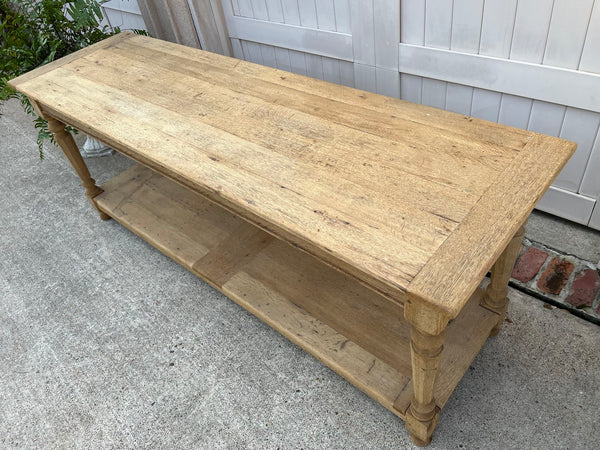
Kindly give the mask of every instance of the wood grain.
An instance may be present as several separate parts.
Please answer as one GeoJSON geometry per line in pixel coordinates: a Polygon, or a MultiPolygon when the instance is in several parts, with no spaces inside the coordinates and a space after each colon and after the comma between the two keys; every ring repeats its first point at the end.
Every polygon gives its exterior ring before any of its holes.
{"type": "Polygon", "coordinates": [[[435,253],[430,261],[411,282],[407,295],[407,302],[419,302],[424,300],[440,309],[451,318],[457,315],[485,275],[520,227],[527,219],[530,212],[576,148],[575,143],[540,135],[534,135],[524,150],[506,170],[501,177],[478,202],[467,217],[435,253]]]}
{"type": "Polygon", "coordinates": [[[442,328],[448,319],[457,316],[487,270],[572,153],[575,145],[556,139],[341,86],[141,36],[123,35],[28,77],[12,80],[13,85],[36,101],[47,114],[75,126],[238,215],[276,237],[285,240],[400,304],[404,302],[407,289],[411,303],[404,313],[413,321],[430,320],[429,331],[442,328]]]}
{"type": "MultiPolygon", "coordinates": [[[[402,308],[355,281],[282,241],[274,240],[267,234],[185,188],[139,165],[135,166],[103,185],[104,192],[96,197],[98,206],[117,221],[208,282],[313,355],[403,419],[413,395],[412,371],[410,357],[410,324],[402,319],[402,308]]],[[[442,409],[497,321],[497,314],[479,306],[483,290],[478,290],[459,315],[448,327],[434,394],[436,406],[442,409]]]]}

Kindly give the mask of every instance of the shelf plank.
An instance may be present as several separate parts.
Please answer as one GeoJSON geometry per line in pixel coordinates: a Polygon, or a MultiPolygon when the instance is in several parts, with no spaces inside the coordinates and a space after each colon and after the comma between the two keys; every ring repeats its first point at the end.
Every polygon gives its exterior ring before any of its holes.
{"type": "MultiPolygon", "coordinates": [[[[95,198],[100,209],[219,290],[403,419],[412,395],[410,348],[410,325],[403,319],[403,308],[337,270],[259,229],[197,194],[142,166],[136,165],[103,185],[104,193],[95,198]]],[[[497,319],[495,314],[479,306],[481,290],[477,290],[462,312],[447,328],[447,338],[435,395],[439,408],[444,405],[487,338],[497,319]]]]}

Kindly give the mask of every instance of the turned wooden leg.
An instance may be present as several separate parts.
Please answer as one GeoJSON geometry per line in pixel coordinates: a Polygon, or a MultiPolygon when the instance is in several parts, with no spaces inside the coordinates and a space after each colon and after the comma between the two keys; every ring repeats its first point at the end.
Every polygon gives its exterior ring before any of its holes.
{"type": "Polygon", "coordinates": [[[99,210],[94,200],[96,196],[104,191],[95,184],[95,180],[91,177],[87,167],[71,134],[65,130],[65,124],[53,118],[47,118],[49,130],[53,133],[56,141],[82,181],[82,185],[86,190],[86,196],[92,205],[99,213],[102,220],[110,219],[110,216],[99,210]]]}
{"type": "Polygon", "coordinates": [[[413,395],[410,406],[406,414],[406,426],[414,443],[418,446],[424,446],[430,443],[433,432],[438,423],[440,410],[435,403],[434,394],[434,387],[439,370],[445,335],[445,330],[436,335],[425,334],[413,326],[411,330],[411,350],[413,395]]]}
{"type": "Polygon", "coordinates": [[[501,326],[504,321],[509,301],[508,296],[508,285],[511,275],[525,232],[525,228],[521,226],[504,251],[500,256],[492,268],[491,275],[491,280],[480,303],[485,308],[497,313],[499,316],[497,324],[491,331],[490,336],[496,336],[499,332],[501,326]]]}

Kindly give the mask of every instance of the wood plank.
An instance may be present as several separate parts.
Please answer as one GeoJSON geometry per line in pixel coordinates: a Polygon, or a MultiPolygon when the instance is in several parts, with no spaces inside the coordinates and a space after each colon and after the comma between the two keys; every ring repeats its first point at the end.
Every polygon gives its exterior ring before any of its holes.
{"type": "Polygon", "coordinates": [[[456,317],[492,265],[521,225],[525,222],[530,212],[565,164],[568,156],[574,153],[576,144],[558,139],[553,144],[548,138],[535,135],[522,153],[474,207],[469,215],[446,241],[410,284],[407,291],[407,301],[424,301],[441,310],[451,318],[456,317]],[[537,162],[542,159],[546,162],[542,168],[537,162]],[[521,176],[523,170],[529,177],[521,176]],[[551,152],[547,150],[551,146],[555,149],[551,152]]]}
{"type": "MultiPolygon", "coordinates": [[[[419,168],[412,172],[415,176],[423,172],[421,157],[414,154],[414,146],[418,146],[421,152],[431,152],[432,156],[437,154],[436,161],[449,153],[450,159],[438,162],[446,169],[440,172],[446,177],[453,177],[452,181],[445,180],[458,188],[463,184],[479,178],[490,179],[481,172],[489,165],[495,170],[500,169],[514,154],[510,149],[498,148],[482,142],[473,142],[458,135],[442,132],[433,138],[428,127],[405,120],[400,116],[390,117],[384,113],[369,112],[366,116],[363,108],[344,105],[314,94],[302,93],[258,80],[244,82],[225,72],[210,73],[206,65],[189,63],[183,67],[182,60],[162,54],[157,65],[167,70],[186,75],[192,78],[183,78],[197,85],[200,78],[211,84],[211,90],[215,92],[219,88],[244,94],[243,98],[254,97],[279,106],[283,106],[346,127],[350,127],[354,130],[344,130],[343,134],[348,136],[350,142],[364,141],[367,136],[360,136],[353,131],[365,131],[379,139],[369,148],[362,146],[354,151],[364,151],[377,157],[377,149],[395,144],[408,145],[407,154],[417,159],[419,168]],[[462,167],[460,176],[448,168],[456,163],[457,150],[476,164],[477,168],[472,168],[477,174],[467,175],[466,171],[469,167],[462,167]],[[481,154],[482,150],[489,154],[489,158],[483,159],[481,154]],[[381,141],[382,136],[393,141],[381,141]]],[[[150,50],[146,53],[138,49],[133,56],[133,48],[125,47],[125,50],[118,49],[113,53],[93,60],[95,65],[106,65],[118,71],[125,59],[117,60],[119,55],[128,60],[132,70],[137,67],[132,58],[140,61],[139,65],[157,59],[150,50]]],[[[174,77],[156,68],[153,78],[174,77]]],[[[324,127],[322,122],[311,120],[310,125],[311,129],[324,127]]],[[[93,76],[94,70],[88,66],[86,76],[93,76]]],[[[408,170],[409,161],[404,160],[402,164],[404,170],[408,170]]],[[[478,187],[486,189],[487,181],[478,187]]],[[[80,71],[87,69],[83,63],[80,71]]],[[[307,116],[302,116],[306,120],[310,120],[307,116]]]]}
{"type": "Polygon", "coordinates": [[[300,21],[298,4],[298,0],[281,0],[282,10],[283,8],[284,23],[294,25],[300,25],[300,21]]]}
{"type": "Polygon", "coordinates": [[[579,66],[579,70],[600,74],[600,58],[598,58],[598,54],[600,54],[600,3],[595,2],[590,17],[584,45],[579,66]]]}
{"type": "MultiPolygon", "coordinates": [[[[388,240],[381,240],[376,236],[382,232],[366,225],[363,231],[350,222],[331,213],[310,202],[291,189],[282,189],[280,184],[256,177],[211,158],[212,154],[206,154],[202,165],[190,164],[198,159],[198,147],[191,148],[182,144],[177,138],[189,132],[189,126],[173,131],[173,135],[160,133],[153,127],[140,122],[139,117],[146,117],[149,106],[140,109],[140,104],[126,100],[121,93],[112,96],[119,103],[116,110],[101,119],[85,110],[90,100],[76,94],[78,119],[70,118],[73,125],[91,135],[97,135],[98,131],[85,124],[94,123],[97,128],[100,124],[109,135],[120,136],[117,140],[108,137],[104,140],[112,147],[148,166],[156,169],[182,184],[242,216],[249,221],[305,251],[327,261],[342,271],[356,277],[399,302],[403,302],[402,291],[426,257],[421,251],[409,248],[404,241],[398,240],[395,246],[390,246],[388,240]],[[366,263],[372,275],[359,275],[356,269],[366,263]],[[367,241],[373,242],[364,248],[354,243],[367,241]],[[374,274],[383,270],[385,282],[376,280],[381,276],[374,274]],[[138,121],[131,122],[131,115],[139,114],[138,121]],[[366,249],[372,256],[360,255],[366,249]],[[405,251],[398,252],[398,245],[405,247],[405,251]],[[315,245],[315,241],[325,243],[320,247],[315,245]],[[274,213],[278,217],[275,222],[271,218],[274,213]],[[273,198],[274,190],[279,193],[273,198]],[[344,251],[340,245],[347,246],[344,251]]],[[[230,148],[232,143],[213,141],[208,127],[199,148],[208,147],[213,150],[230,148]]],[[[57,100],[65,97],[65,93],[46,87],[47,94],[55,90],[57,100]]],[[[164,122],[170,126],[183,126],[177,121],[164,122]]],[[[60,112],[49,110],[52,115],[60,118],[60,112]]]]}
{"type": "MultiPolygon", "coordinates": [[[[426,2],[425,11],[425,47],[443,48],[446,49],[450,48],[452,21],[452,16],[453,2],[449,2],[442,0],[430,0],[426,2]]],[[[445,109],[447,84],[444,80],[439,80],[437,76],[431,77],[423,78],[422,83],[422,91],[421,98],[422,104],[436,108],[445,109]]],[[[405,73],[410,73],[402,68],[404,63],[399,55],[399,71],[405,73]]]]}
{"type": "MultiPolygon", "coordinates": [[[[597,200],[594,207],[593,212],[588,223],[588,226],[594,229],[599,230],[600,230],[600,202],[597,200]]],[[[600,260],[598,264],[600,267],[600,260]]]]}
{"type": "Polygon", "coordinates": [[[338,332],[359,345],[385,363],[404,374],[411,374],[409,351],[410,331],[403,319],[403,309],[340,273],[325,269],[310,256],[298,253],[296,249],[280,241],[273,241],[266,249],[259,254],[242,270],[264,286],[282,295],[322,322],[326,323],[338,332]]]}
{"type": "Polygon", "coordinates": [[[452,82],[500,92],[566,105],[598,112],[600,111],[600,75],[591,73],[498,58],[404,44],[400,44],[400,72],[426,77],[437,78],[452,82]],[[444,67],[444,71],[440,72],[439,67],[444,67]],[[544,83],[540,83],[540,79],[544,79],[544,83]],[[561,89],[554,88],[561,85],[561,89]]]}
{"type": "MultiPolygon", "coordinates": [[[[553,4],[552,15],[544,55],[543,64],[573,69],[577,69],[580,61],[594,2],[594,0],[580,0],[576,2],[569,0],[555,0],[553,4]]],[[[585,109],[590,109],[581,106],[579,106],[585,109]]],[[[572,83],[578,83],[573,80],[572,83]]]]}
{"type": "MultiPolygon", "coordinates": [[[[450,49],[456,51],[468,53],[478,53],[479,49],[483,8],[483,0],[455,0],[452,12],[452,25],[451,29],[452,33],[450,44],[450,49]]],[[[447,82],[445,105],[444,109],[466,115],[471,115],[471,108],[473,100],[473,87],[447,82]]]]}
{"type": "MultiPolygon", "coordinates": [[[[437,406],[442,410],[452,393],[470,366],[475,357],[483,346],[496,322],[498,316],[490,311],[486,310],[479,305],[483,290],[478,288],[461,313],[447,328],[439,375],[434,390],[434,396],[437,406]],[[469,329],[468,334],[463,331],[469,329]]],[[[410,405],[413,391],[412,382],[409,382],[398,396],[395,402],[395,407],[404,414],[410,405]]]]}
{"type": "Polygon", "coordinates": [[[592,148],[592,151],[588,160],[584,175],[579,191],[582,194],[590,197],[594,197],[600,199],[600,176],[598,176],[598,171],[600,167],[600,128],[596,134],[595,141],[592,148]]]}
{"type": "Polygon", "coordinates": [[[574,192],[578,192],[596,139],[600,128],[600,114],[595,112],[588,111],[567,107],[559,135],[560,138],[569,140],[576,141],[578,145],[577,150],[556,179],[554,185],[565,190],[574,192]]]}
{"type": "Polygon", "coordinates": [[[544,51],[546,44],[554,0],[529,0],[531,1],[519,2],[516,13],[512,43],[510,51],[510,58],[514,60],[536,63],[541,63],[543,59],[544,51]]]}
{"type": "Polygon", "coordinates": [[[512,232],[510,227],[529,211],[574,148],[568,143],[545,137],[342,87],[143,37],[137,37],[98,52],[98,57],[85,56],[19,86],[50,115],[76,126],[263,229],[322,260],[401,304],[406,288],[417,286],[415,298],[454,318],[512,232]],[[460,255],[457,273],[440,269],[452,267],[455,255],[460,255]],[[523,191],[513,192],[523,182],[523,191]]]}
{"type": "Polygon", "coordinates": [[[518,0],[487,0],[484,5],[481,29],[481,34],[479,52],[482,55],[506,58],[509,56],[514,26],[514,21],[518,0]]]}
{"type": "Polygon", "coordinates": [[[124,31],[123,32],[79,50],[59,59],[30,71],[18,77],[12,79],[8,81],[9,86],[18,90],[21,84],[26,83],[26,82],[51,71],[79,58],[103,48],[107,48],[119,42],[130,39],[135,36],[132,33],[124,31]]]}
{"type": "Polygon", "coordinates": [[[348,61],[352,61],[352,36],[348,34],[273,22],[261,21],[248,18],[235,16],[228,20],[228,30],[230,38],[245,40],[292,49],[299,51],[348,61]]]}
{"type": "MultiPolygon", "coordinates": [[[[268,247],[255,266],[254,260],[270,242],[268,235],[213,205],[202,197],[137,165],[102,186],[106,191],[97,198],[99,206],[122,224],[172,258],[213,285],[239,304],[314,356],[396,414],[404,417],[392,408],[394,400],[410,379],[410,362],[407,370],[408,352],[404,352],[405,363],[397,363],[406,370],[401,373],[325,323],[302,309],[298,304],[316,303],[316,307],[326,311],[322,316],[335,317],[336,306],[344,303],[343,294],[348,295],[356,306],[366,296],[363,311],[368,307],[370,297],[381,307],[369,312],[386,323],[402,327],[401,310],[376,294],[319,262],[280,242],[275,242],[272,249],[268,247]],[[138,202],[145,198],[134,193],[142,191],[151,191],[150,179],[160,184],[165,196],[160,203],[151,198],[143,205],[138,202]],[[203,223],[193,222],[177,223],[177,214],[187,210],[189,216],[203,217],[203,223]],[[194,239],[207,244],[199,251],[195,262],[189,245],[194,239]],[[182,206],[179,196],[187,197],[191,194],[196,199],[182,206]],[[171,212],[176,208],[178,213],[164,214],[165,208],[171,212]],[[327,302],[332,302],[332,310],[327,309],[327,302]],[[283,285],[284,280],[291,281],[291,285],[283,285]],[[379,317],[383,312],[388,318],[379,317]]],[[[401,336],[407,333],[405,324],[401,336]]],[[[355,320],[347,326],[357,325],[355,320]]],[[[365,334],[364,325],[359,324],[365,334]]]]}
{"type": "Polygon", "coordinates": [[[334,4],[336,25],[336,29],[338,32],[351,34],[351,20],[350,13],[349,0],[334,0],[334,4]]]}
{"type": "Polygon", "coordinates": [[[246,77],[250,76],[254,84],[267,82],[305,93],[312,99],[316,96],[342,103],[340,107],[346,108],[350,105],[359,107],[363,118],[368,118],[375,112],[381,113],[385,116],[375,116],[381,121],[385,117],[384,123],[399,119],[426,125],[436,131],[445,130],[468,139],[485,142],[509,148],[521,149],[531,136],[530,132],[513,130],[508,134],[503,126],[474,119],[471,121],[464,116],[387,97],[373,94],[368,94],[363,91],[323,82],[311,78],[279,71],[273,71],[260,66],[204,52],[197,55],[197,50],[136,35],[135,47],[142,47],[160,52],[160,57],[155,60],[170,56],[186,57],[188,65],[201,60],[211,64],[213,70],[222,67],[230,68],[246,77]]]}
{"type": "Polygon", "coordinates": [[[359,0],[348,0],[350,9],[352,34],[353,63],[370,66],[375,66],[375,44],[373,8],[373,3],[359,0]]]}
{"type": "Polygon", "coordinates": [[[237,273],[240,267],[242,267],[255,257],[258,252],[268,246],[273,239],[271,235],[257,228],[251,226],[247,223],[242,223],[235,231],[231,233],[231,238],[222,241],[201,258],[194,262],[191,269],[194,273],[199,273],[213,285],[219,287],[223,286],[231,277],[237,273]]]}
{"type": "MultiPolygon", "coordinates": [[[[256,86],[239,82],[233,92],[244,93],[236,98],[245,102],[244,110],[239,113],[246,123],[254,117],[254,123],[240,128],[235,133],[277,151],[285,151],[297,147],[297,154],[303,156],[302,148],[309,146],[320,149],[329,144],[326,140],[335,139],[335,144],[327,148],[327,155],[339,154],[347,149],[360,141],[360,148],[354,150],[372,164],[385,160],[385,166],[393,165],[394,170],[401,170],[418,177],[423,177],[423,158],[427,154],[427,163],[438,165],[427,169],[427,180],[449,185],[464,191],[479,194],[485,190],[494,176],[493,171],[501,170],[504,165],[514,154],[499,155],[495,148],[477,143],[471,143],[453,136],[437,136],[434,140],[424,125],[415,127],[405,121],[395,120],[394,126],[385,126],[385,138],[373,135],[382,131],[384,116],[375,117],[371,120],[361,119],[360,110],[353,111],[350,107],[341,110],[328,102],[319,102],[319,98],[286,94],[285,90],[268,91],[269,85],[259,86],[261,94],[255,94],[256,86]],[[281,116],[286,116],[285,127],[274,114],[266,115],[262,109],[268,106],[256,98],[275,104],[275,110],[281,110],[281,116]],[[270,124],[276,132],[267,138],[264,133],[270,124]],[[262,138],[261,143],[248,136],[252,133],[259,134],[262,138]],[[342,124],[355,124],[357,128],[344,129],[342,124]],[[287,135],[291,138],[284,143],[275,144],[287,135]],[[334,125],[320,120],[321,118],[335,120],[334,125]],[[299,114],[280,109],[283,107],[304,113],[299,114]],[[387,149],[393,149],[395,154],[391,159],[387,149]],[[363,129],[371,131],[368,135],[358,133],[363,129]],[[253,107],[262,110],[249,115],[253,107]],[[418,155],[413,149],[418,146],[420,151],[418,155]],[[483,158],[482,149],[489,155],[483,158]],[[299,130],[306,136],[298,136],[299,130]],[[316,143],[315,136],[320,138],[316,143]]],[[[216,107],[224,108],[232,94],[226,83],[228,79],[227,75],[201,76],[209,84],[204,84],[191,74],[183,77],[168,72],[169,59],[164,58],[158,65],[165,66],[166,71],[155,68],[152,74],[138,75],[142,66],[130,61],[127,72],[131,74],[131,79],[126,79],[120,68],[125,60],[114,55],[95,59],[89,64],[81,63],[70,67],[78,73],[91,79],[117,87],[126,87],[134,96],[140,96],[148,89],[152,89],[156,99],[164,99],[163,106],[176,111],[184,108],[180,101],[161,89],[162,83],[171,83],[174,76],[181,81],[171,89],[171,93],[178,91],[202,95],[204,108],[216,107]],[[107,67],[105,72],[114,74],[114,78],[109,76],[97,77],[97,66],[107,67]],[[144,76],[145,82],[143,88],[136,80],[144,76]]],[[[227,122],[226,117],[217,118],[213,109],[199,120],[221,127],[227,122]]],[[[237,112],[226,109],[226,116],[237,112]]],[[[236,121],[227,127],[232,126],[242,126],[236,121]]]]}
{"type": "Polygon", "coordinates": [[[587,225],[597,203],[595,198],[564,190],[554,186],[550,186],[548,190],[536,205],[536,209],[565,218],[569,220],[580,224],[587,225]]]}
{"type": "MultiPolygon", "coordinates": [[[[411,243],[410,232],[415,233],[414,244],[423,244],[428,240],[422,231],[424,226],[443,237],[468,213],[472,203],[465,203],[460,210],[455,203],[446,207],[442,204],[452,198],[453,202],[462,201],[449,190],[445,196],[443,190],[437,189],[440,198],[436,199],[427,194],[430,189],[426,184],[419,188],[419,179],[414,180],[410,177],[402,182],[402,188],[411,191],[413,195],[418,192],[421,198],[409,199],[392,209],[387,206],[396,203],[399,194],[371,196],[361,199],[369,185],[376,183],[376,175],[386,172],[385,167],[379,167],[373,160],[368,167],[359,165],[359,173],[372,172],[373,176],[360,186],[350,180],[357,178],[352,172],[345,173],[341,162],[328,158],[328,164],[322,168],[315,165],[306,165],[299,161],[292,159],[293,154],[284,157],[278,153],[267,152],[263,147],[249,146],[247,141],[233,140],[228,136],[230,146],[218,152],[216,148],[210,153],[215,160],[232,164],[248,172],[253,172],[263,178],[269,178],[280,186],[285,186],[297,193],[325,203],[330,210],[335,209],[340,214],[351,214],[346,218],[354,223],[356,218],[352,215],[352,211],[360,202],[362,214],[366,213],[371,217],[370,226],[376,228],[386,227],[389,222],[396,223],[395,230],[404,232],[406,241],[411,243]],[[328,186],[333,165],[340,168],[338,174],[343,178],[332,185],[328,186]],[[399,213],[410,216],[403,223],[399,213]],[[427,211],[436,205],[436,215],[427,211]],[[393,218],[396,214],[395,220],[381,219],[386,216],[393,218]],[[330,203],[327,197],[335,197],[330,203]],[[315,180],[319,181],[315,187],[313,184],[315,180]],[[413,226],[412,219],[417,219],[413,226]],[[233,146],[237,142],[239,146],[233,146]]],[[[187,116],[183,116],[156,109],[150,111],[139,111],[138,120],[144,120],[142,115],[151,112],[150,116],[159,116],[169,124],[177,123],[176,127],[157,124],[157,129],[171,129],[170,135],[175,138],[179,136],[186,144],[200,148],[207,135],[219,138],[217,133],[213,128],[207,129],[195,123],[186,123],[187,116]]],[[[253,130],[260,126],[259,122],[250,124],[240,117],[239,122],[240,130],[253,130]]],[[[290,146],[292,141],[299,138],[293,135],[283,146],[290,146]]],[[[92,86],[86,91],[100,91],[101,87],[92,86]]],[[[205,112],[214,118],[219,116],[215,111],[205,112]]],[[[327,148],[327,153],[335,155],[335,148],[327,148]]],[[[122,76],[115,84],[126,84],[122,76]]],[[[131,104],[134,100],[126,97],[122,100],[131,104]]],[[[276,128],[276,133],[280,135],[285,132],[276,128]]],[[[169,101],[173,99],[169,94],[164,100],[169,101]]],[[[141,89],[146,92],[149,85],[145,85],[141,89]]],[[[158,91],[154,99],[159,99],[161,95],[158,91]]],[[[231,111],[225,110],[225,114],[231,116],[231,111]]],[[[114,91],[90,95],[103,95],[114,91]]],[[[398,184],[386,188],[399,188],[398,184]]],[[[197,109],[194,116],[202,111],[197,109]]],[[[106,76],[98,81],[106,81],[106,76]]],[[[209,125],[217,126],[218,122],[209,125]]],[[[174,110],[177,105],[171,105],[174,110]]],[[[69,79],[68,75],[61,75],[69,79]]]]}
{"type": "Polygon", "coordinates": [[[374,36],[375,58],[375,65],[379,68],[388,69],[396,74],[398,80],[398,52],[397,50],[400,38],[400,2],[396,0],[380,0],[373,3],[374,36]]]}
{"type": "Polygon", "coordinates": [[[398,372],[350,340],[289,301],[242,271],[231,279],[223,288],[223,292],[230,298],[294,343],[309,353],[399,417],[404,418],[403,414],[393,408],[393,404],[397,395],[409,381],[407,376],[398,372]]]}
{"type": "MultiPolygon", "coordinates": [[[[140,166],[135,166],[104,185],[105,192],[98,197],[100,207],[127,227],[226,294],[232,299],[334,370],[397,415],[403,418],[411,395],[411,370],[409,346],[409,324],[402,319],[402,309],[343,275],[280,241],[273,241],[265,233],[210,203],[202,197],[140,166]],[[196,262],[186,255],[190,241],[204,242],[209,251],[200,251],[196,262]],[[201,225],[193,219],[181,222],[181,212],[188,217],[202,217],[201,225]],[[160,202],[151,195],[163,194],[160,202]]],[[[459,317],[449,325],[442,364],[435,393],[438,405],[442,408],[487,337],[496,320],[496,314],[478,306],[482,290],[478,290],[459,317]]]]}

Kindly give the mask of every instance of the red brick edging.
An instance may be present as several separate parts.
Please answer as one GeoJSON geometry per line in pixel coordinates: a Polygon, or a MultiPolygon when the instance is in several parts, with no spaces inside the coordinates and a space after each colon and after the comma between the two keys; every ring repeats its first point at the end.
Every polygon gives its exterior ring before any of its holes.
{"type": "Polygon", "coordinates": [[[571,310],[577,310],[577,315],[587,318],[596,323],[600,323],[600,270],[595,264],[578,258],[574,256],[561,254],[540,244],[525,239],[523,246],[512,273],[512,281],[514,285],[536,293],[540,296],[571,310]]]}

